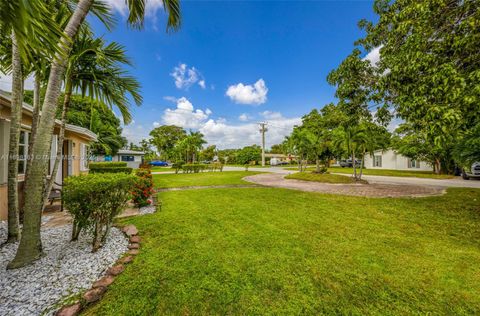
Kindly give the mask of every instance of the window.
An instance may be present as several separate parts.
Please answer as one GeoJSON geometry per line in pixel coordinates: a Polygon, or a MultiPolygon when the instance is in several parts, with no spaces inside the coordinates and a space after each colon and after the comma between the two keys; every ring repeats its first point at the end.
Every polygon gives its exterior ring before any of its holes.
{"type": "Polygon", "coordinates": [[[121,161],[126,162],[130,162],[134,161],[134,156],[121,155],[123,156],[121,156],[121,161]]]}
{"type": "Polygon", "coordinates": [[[374,155],[373,160],[373,167],[382,167],[382,156],[380,155],[374,155]]]}
{"type": "Polygon", "coordinates": [[[20,134],[19,144],[18,159],[18,173],[21,174],[25,174],[26,170],[28,151],[28,141],[29,135],[30,134],[25,131],[21,131],[20,134]]]}
{"type": "Polygon", "coordinates": [[[85,144],[81,143],[80,146],[80,167],[81,171],[85,171],[89,170],[88,166],[89,162],[89,146],[85,144]]]}
{"type": "Polygon", "coordinates": [[[408,159],[408,168],[420,168],[420,161],[412,159],[408,159]]]}

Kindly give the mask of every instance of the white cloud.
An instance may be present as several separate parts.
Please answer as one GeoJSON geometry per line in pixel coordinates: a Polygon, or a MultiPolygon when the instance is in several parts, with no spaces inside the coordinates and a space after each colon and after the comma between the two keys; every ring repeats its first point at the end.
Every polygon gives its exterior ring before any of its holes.
{"type": "Polygon", "coordinates": [[[377,65],[380,60],[380,50],[382,47],[383,46],[379,46],[370,51],[364,58],[364,60],[368,60],[373,66],[377,65]]]}
{"type": "MultiPolygon", "coordinates": [[[[259,132],[259,127],[257,123],[250,123],[234,125],[230,124],[226,121],[221,119],[217,120],[210,119],[198,130],[205,135],[205,137],[209,144],[214,144],[221,149],[228,148],[238,148],[255,144],[260,145],[261,143],[261,135],[259,132]]],[[[277,112],[270,112],[263,117],[268,116],[269,118],[267,126],[268,130],[266,134],[266,148],[270,147],[275,144],[281,143],[287,135],[291,133],[294,125],[299,125],[301,122],[301,118],[286,118],[277,112]]]]}
{"type": "Polygon", "coordinates": [[[212,112],[208,109],[205,111],[198,109],[195,110],[192,103],[184,97],[177,100],[177,107],[174,109],[166,109],[163,114],[162,119],[163,123],[169,125],[175,125],[180,126],[186,128],[197,129],[201,127],[205,122],[209,116],[212,112]]]}
{"type": "MultiPolygon", "coordinates": [[[[0,90],[11,92],[12,90],[12,76],[10,75],[6,75],[0,72],[0,90]]],[[[24,82],[24,89],[27,90],[33,90],[34,86],[34,78],[31,74],[24,82]]]]}
{"type": "Polygon", "coordinates": [[[275,120],[282,119],[283,117],[281,113],[277,112],[269,111],[268,110],[261,113],[259,114],[262,116],[266,119],[269,120],[275,120]]]}
{"type": "Polygon", "coordinates": [[[153,127],[155,128],[160,126],[161,124],[159,122],[155,121],[154,123],[153,121],[153,127]]]}
{"type": "Polygon", "coordinates": [[[245,85],[242,83],[237,83],[239,84],[229,86],[225,94],[232,100],[237,103],[242,104],[253,104],[257,105],[262,104],[266,102],[267,98],[268,89],[263,79],[259,79],[257,82],[252,85],[245,85]]]}
{"type": "Polygon", "coordinates": [[[182,63],[175,67],[174,67],[173,71],[170,75],[174,78],[175,86],[179,89],[184,89],[186,90],[192,86],[192,85],[197,84],[204,90],[206,86],[205,80],[200,72],[194,67],[189,68],[187,64],[182,63]]]}
{"type": "Polygon", "coordinates": [[[175,103],[177,102],[177,98],[172,96],[164,96],[163,99],[167,101],[175,103]]]}
{"type": "Polygon", "coordinates": [[[237,118],[241,121],[247,121],[249,120],[249,116],[245,113],[243,113],[237,118]]]}
{"type": "MultiPolygon", "coordinates": [[[[125,0],[104,0],[105,3],[110,6],[111,10],[114,11],[118,12],[125,17],[128,13],[128,8],[125,0]]],[[[154,17],[159,10],[163,8],[163,1],[161,0],[146,0],[146,5],[145,10],[147,18],[148,17],[154,17]]]]}

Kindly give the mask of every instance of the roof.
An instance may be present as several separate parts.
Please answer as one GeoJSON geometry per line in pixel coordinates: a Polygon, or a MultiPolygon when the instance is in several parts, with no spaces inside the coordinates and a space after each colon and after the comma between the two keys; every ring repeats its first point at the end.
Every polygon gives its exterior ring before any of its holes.
{"type": "Polygon", "coordinates": [[[117,154],[122,154],[139,155],[145,155],[145,152],[141,151],[137,151],[124,149],[120,149],[117,154]]]}
{"type": "MultiPolygon", "coordinates": [[[[84,137],[93,141],[97,141],[97,135],[89,129],[74,125],[70,124],[66,124],[65,126],[65,130],[68,131],[77,133],[83,135],[84,137]]],[[[11,94],[5,91],[1,90],[0,91],[0,98],[2,98],[8,101],[8,103],[11,103],[11,94]]],[[[23,107],[23,111],[32,114],[33,112],[33,106],[27,103],[23,102],[22,109],[23,107]]],[[[55,118],[55,122],[57,125],[61,125],[63,123],[59,120],[55,118]]]]}

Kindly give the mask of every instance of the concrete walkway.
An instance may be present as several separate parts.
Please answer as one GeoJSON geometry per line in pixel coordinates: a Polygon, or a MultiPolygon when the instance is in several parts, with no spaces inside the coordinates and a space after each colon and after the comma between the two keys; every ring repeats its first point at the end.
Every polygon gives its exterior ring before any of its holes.
{"type": "Polygon", "coordinates": [[[244,180],[250,182],[266,186],[298,190],[310,192],[319,192],[323,193],[344,195],[368,197],[380,198],[385,197],[423,197],[427,196],[440,195],[445,193],[444,187],[392,184],[379,183],[367,184],[331,184],[308,181],[304,181],[291,179],[285,179],[285,173],[263,173],[256,175],[244,177],[244,180]]]}

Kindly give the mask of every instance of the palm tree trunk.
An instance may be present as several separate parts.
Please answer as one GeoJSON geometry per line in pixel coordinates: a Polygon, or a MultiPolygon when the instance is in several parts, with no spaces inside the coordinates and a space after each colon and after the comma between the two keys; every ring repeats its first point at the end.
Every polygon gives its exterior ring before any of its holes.
{"type": "Polygon", "coordinates": [[[18,181],[18,165],[19,143],[22,113],[23,93],[23,80],[21,59],[15,34],[12,31],[12,99],[11,104],[10,127],[9,153],[8,166],[8,179],[7,183],[8,191],[8,233],[7,242],[15,242],[20,238],[19,221],[18,181]]]}
{"type": "Polygon", "coordinates": [[[359,180],[361,180],[363,173],[364,158],[365,156],[366,151],[364,149],[361,161],[360,171],[359,180]]]}
{"type": "Polygon", "coordinates": [[[353,167],[354,175],[355,180],[357,180],[356,163],[355,150],[353,150],[352,153],[352,163],[353,167]]]}
{"type": "Polygon", "coordinates": [[[46,203],[47,203],[49,194],[54,184],[62,156],[63,143],[65,136],[66,117],[71,98],[72,90],[72,84],[71,79],[66,79],[64,99],[61,116],[61,124],[57,144],[57,150],[54,163],[53,169],[50,178],[47,182],[46,189],[44,193],[44,201],[42,211],[46,203]]]}
{"type": "Polygon", "coordinates": [[[15,258],[9,263],[8,268],[18,268],[27,265],[40,258],[42,251],[42,246],[40,234],[41,216],[43,205],[43,195],[45,188],[45,177],[49,160],[49,156],[57,106],[57,102],[61,91],[62,81],[65,71],[67,59],[72,47],[72,41],[76,36],[80,27],[87,15],[94,0],[80,0],[66,27],[64,32],[69,39],[61,38],[59,44],[60,50],[63,54],[57,54],[52,62],[46,94],[42,109],[42,115],[39,121],[35,142],[32,147],[32,155],[34,155],[34,159],[30,168],[27,172],[27,181],[25,185],[25,201],[23,233],[20,242],[15,258]]]}
{"type": "MultiPolygon", "coordinates": [[[[34,143],[37,130],[38,123],[40,115],[40,96],[41,82],[40,77],[38,72],[36,72],[34,81],[33,100],[32,128],[31,133],[29,139],[29,148],[28,152],[32,151],[33,142],[34,143]]],[[[31,157],[29,157],[27,164],[27,169],[29,169],[29,165],[30,167],[32,161],[31,157]]]]}

